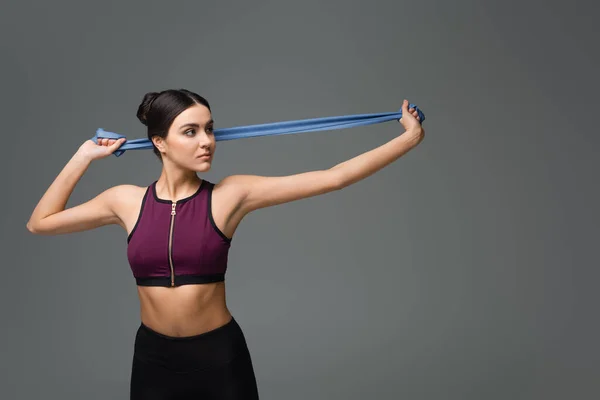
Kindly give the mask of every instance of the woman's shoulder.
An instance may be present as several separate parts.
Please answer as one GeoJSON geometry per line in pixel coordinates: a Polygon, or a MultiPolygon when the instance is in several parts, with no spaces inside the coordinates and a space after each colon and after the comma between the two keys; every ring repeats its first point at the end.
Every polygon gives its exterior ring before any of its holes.
{"type": "Polygon", "coordinates": [[[219,180],[212,184],[214,193],[222,194],[228,197],[241,195],[245,187],[246,179],[247,175],[229,175],[219,180]]]}
{"type": "Polygon", "coordinates": [[[150,186],[142,186],[131,184],[118,184],[107,189],[105,193],[109,196],[111,202],[117,209],[125,207],[126,208],[134,207],[139,205],[150,186]]]}
{"type": "Polygon", "coordinates": [[[246,193],[247,188],[246,183],[246,175],[232,175],[222,178],[224,179],[219,180],[212,184],[213,188],[212,187],[213,199],[219,202],[227,204],[231,207],[236,208],[243,199],[246,193]]]}
{"type": "Polygon", "coordinates": [[[105,192],[109,199],[110,206],[119,219],[119,224],[126,229],[134,221],[135,221],[140,212],[144,197],[150,186],[142,186],[131,184],[119,184],[109,188],[105,192]]]}
{"type": "Polygon", "coordinates": [[[132,197],[143,196],[150,186],[142,186],[131,184],[119,184],[108,188],[110,189],[106,190],[111,192],[117,197],[126,197],[124,198],[132,197]]]}

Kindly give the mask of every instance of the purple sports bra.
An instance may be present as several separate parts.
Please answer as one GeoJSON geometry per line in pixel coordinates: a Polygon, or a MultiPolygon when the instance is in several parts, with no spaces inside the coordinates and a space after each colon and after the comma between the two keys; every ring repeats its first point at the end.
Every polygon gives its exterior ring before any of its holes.
{"type": "Polygon", "coordinates": [[[127,239],[127,257],[138,286],[176,286],[224,281],[231,238],[226,237],[215,224],[212,214],[211,202],[214,184],[202,179],[201,184],[196,192],[188,197],[175,202],[158,198],[156,191],[156,180],[147,188],[143,198],[138,219],[127,239]]]}

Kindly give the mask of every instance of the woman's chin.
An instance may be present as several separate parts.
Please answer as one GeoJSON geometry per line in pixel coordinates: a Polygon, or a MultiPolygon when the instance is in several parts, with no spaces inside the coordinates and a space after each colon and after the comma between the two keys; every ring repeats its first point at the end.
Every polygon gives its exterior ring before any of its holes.
{"type": "Polygon", "coordinates": [[[203,161],[199,163],[195,163],[195,164],[192,169],[196,171],[197,172],[206,172],[210,170],[211,168],[211,161],[203,161]]]}

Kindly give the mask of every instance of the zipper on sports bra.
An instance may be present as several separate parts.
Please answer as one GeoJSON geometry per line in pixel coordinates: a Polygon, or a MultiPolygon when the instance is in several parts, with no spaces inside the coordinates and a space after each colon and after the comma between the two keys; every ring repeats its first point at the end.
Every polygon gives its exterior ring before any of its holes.
{"type": "Polygon", "coordinates": [[[171,272],[171,287],[175,286],[174,280],[175,276],[174,273],[174,269],[172,257],[172,252],[173,232],[174,220],[176,213],[175,209],[176,207],[176,202],[172,202],[171,220],[170,224],[169,245],[169,257],[171,272]]]}

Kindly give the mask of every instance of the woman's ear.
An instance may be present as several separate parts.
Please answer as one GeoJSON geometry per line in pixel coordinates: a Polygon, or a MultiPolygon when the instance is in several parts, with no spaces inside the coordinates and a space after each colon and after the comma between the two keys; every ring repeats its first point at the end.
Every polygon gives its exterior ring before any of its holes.
{"type": "Polygon", "coordinates": [[[166,150],[166,143],[164,139],[158,136],[153,136],[152,139],[151,139],[154,145],[161,153],[164,153],[166,150]]]}

